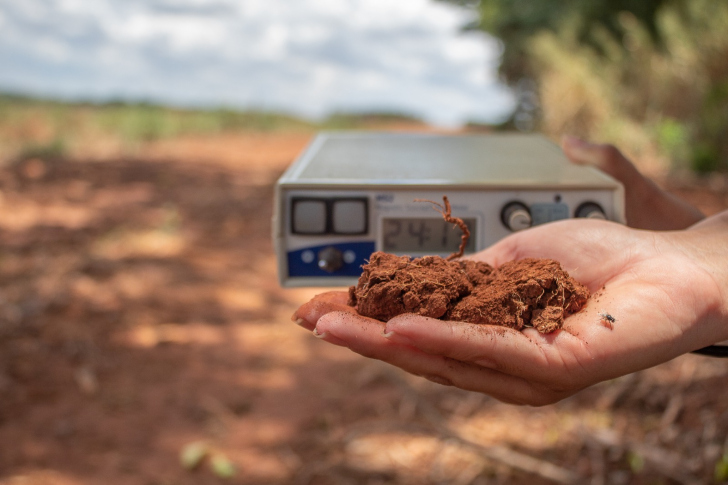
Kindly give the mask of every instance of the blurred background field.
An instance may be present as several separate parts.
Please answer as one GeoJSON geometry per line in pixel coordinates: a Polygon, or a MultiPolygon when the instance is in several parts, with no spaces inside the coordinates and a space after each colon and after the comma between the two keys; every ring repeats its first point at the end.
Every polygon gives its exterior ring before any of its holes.
{"type": "Polygon", "coordinates": [[[148,103],[109,102],[105,103],[75,102],[39,99],[20,95],[0,94],[0,163],[7,163],[36,156],[96,159],[132,155],[151,142],[175,139],[186,136],[205,137],[237,133],[260,132],[280,132],[311,133],[323,129],[365,129],[376,126],[382,129],[394,128],[399,124],[425,125],[414,117],[394,112],[348,113],[332,113],[323,120],[313,121],[289,114],[265,111],[245,111],[228,108],[210,109],[183,109],[148,103]]]}
{"type": "Polygon", "coordinates": [[[195,109],[129,99],[80,102],[49,96],[0,94],[0,484],[312,484],[542,484],[567,482],[598,484],[724,484],[728,479],[728,366],[722,361],[688,354],[656,368],[600,384],[558,404],[538,409],[507,406],[487,397],[437,385],[323,343],[289,321],[294,308],[323,289],[281,289],[277,284],[270,223],[274,182],[319,129],[365,129],[462,133],[501,130],[537,130],[556,140],[565,132],[619,145],[661,185],[711,215],[728,208],[728,90],[728,3],[647,1],[636,9],[628,2],[568,3],[560,10],[530,2],[502,1],[452,2],[474,14],[470,29],[487,31],[503,40],[501,75],[515,99],[510,117],[488,123],[475,116],[455,126],[428,123],[402,105],[341,110],[317,118],[281,111],[234,107],[195,109]]]}

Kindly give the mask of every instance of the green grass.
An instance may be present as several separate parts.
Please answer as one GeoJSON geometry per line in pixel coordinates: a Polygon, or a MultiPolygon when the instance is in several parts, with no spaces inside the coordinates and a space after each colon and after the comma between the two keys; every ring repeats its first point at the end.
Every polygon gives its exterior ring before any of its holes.
{"type": "Polygon", "coordinates": [[[274,131],[279,130],[312,129],[312,123],[294,116],[280,113],[251,111],[236,111],[227,109],[197,110],[168,107],[146,103],[129,103],[115,102],[100,104],[64,102],[4,94],[0,94],[0,130],[5,131],[10,127],[30,123],[54,130],[61,136],[91,128],[114,134],[129,140],[143,141],[194,133],[218,133],[230,130],[274,131]]]}
{"type": "Polygon", "coordinates": [[[316,122],[285,113],[250,110],[242,111],[224,108],[216,109],[187,109],[144,103],[109,102],[103,103],[66,102],[0,93],[0,162],[35,157],[59,157],[91,151],[89,147],[104,144],[126,152],[132,151],[147,142],[189,135],[212,135],[231,132],[312,132],[322,129],[356,129],[402,122],[419,122],[416,118],[402,114],[381,112],[361,113],[336,113],[322,121],[316,122]]]}
{"type": "Polygon", "coordinates": [[[360,129],[368,127],[401,123],[421,123],[421,120],[409,114],[398,112],[377,111],[365,112],[352,113],[342,112],[335,112],[330,115],[320,124],[321,128],[334,130],[339,129],[360,129]]]}

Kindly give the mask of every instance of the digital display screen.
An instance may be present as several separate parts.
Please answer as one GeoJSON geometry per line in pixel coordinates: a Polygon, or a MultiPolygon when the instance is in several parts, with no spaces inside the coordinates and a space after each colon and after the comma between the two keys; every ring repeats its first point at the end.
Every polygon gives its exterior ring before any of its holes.
{"type": "MultiPolygon", "coordinates": [[[[453,253],[458,251],[461,241],[462,232],[455,224],[449,223],[440,218],[384,218],[382,222],[383,236],[383,245],[382,250],[386,252],[397,252],[401,253],[418,252],[435,254],[440,253],[453,253]]],[[[471,234],[465,250],[465,254],[475,252],[476,218],[463,219],[471,234]]]]}

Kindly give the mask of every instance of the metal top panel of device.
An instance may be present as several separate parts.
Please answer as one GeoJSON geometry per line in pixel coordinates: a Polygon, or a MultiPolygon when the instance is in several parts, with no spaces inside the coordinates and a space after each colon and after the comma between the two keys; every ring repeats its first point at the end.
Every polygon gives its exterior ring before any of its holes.
{"type": "Polygon", "coordinates": [[[283,185],[313,184],[332,185],[369,184],[401,186],[456,185],[504,187],[547,186],[591,188],[613,187],[615,183],[613,179],[593,169],[569,163],[559,147],[541,135],[507,134],[463,135],[414,134],[363,132],[326,132],[318,135],[299,158],[280,179],[279,183],[283,185]]]}

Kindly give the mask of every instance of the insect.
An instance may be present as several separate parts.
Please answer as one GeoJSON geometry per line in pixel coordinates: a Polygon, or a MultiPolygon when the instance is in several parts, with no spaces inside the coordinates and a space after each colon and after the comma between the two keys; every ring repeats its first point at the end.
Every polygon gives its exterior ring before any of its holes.
{"type": "Polygon", "coordinates": [[[610,329],[612,329],[613,325],[616,321],[616,319],[610,314],[603,310],[601,311],[600,311],[599,315],[603,324],[610,329]]]}

